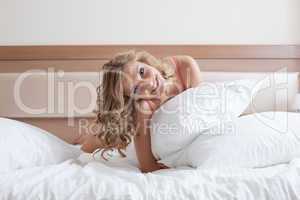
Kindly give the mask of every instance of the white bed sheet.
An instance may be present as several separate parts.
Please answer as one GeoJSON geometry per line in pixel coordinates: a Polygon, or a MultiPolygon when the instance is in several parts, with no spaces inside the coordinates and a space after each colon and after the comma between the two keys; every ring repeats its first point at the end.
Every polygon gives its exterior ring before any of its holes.
{"type": "Polygon", "coordinates": [[[162,199],[223,199],[246,199],[261,200],[265,199],[292,200],[300,199],[300,159],[294,159],[291,163],[278,165],[266,168],[252,169],[239,169],[205,170],[186,168],[159,170],[153,173],[143,174],[136,167],[125,160],[116,160],[108,162],[93,160],[90,154],[83,153],[78,159],[70,159],[60,164],[43,167],[37,167],[18,170],[5,174],[0,174],[0,199],[14,199],[12,200],[35,199],[56,199],[61,200],[68,199],[72,200],[87,199],[107,199],[111,200],[118,199],[153,199],[157,200],[162,199]]]}

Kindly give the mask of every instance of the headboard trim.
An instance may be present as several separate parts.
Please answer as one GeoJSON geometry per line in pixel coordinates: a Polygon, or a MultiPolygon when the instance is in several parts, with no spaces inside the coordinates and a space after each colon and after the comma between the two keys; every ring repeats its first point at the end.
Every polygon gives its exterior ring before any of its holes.
{"type": "Polygon", "coordinates": [[[189,55],[197,59],[300,59],[300,45],[66,45],[64,46],[0,46],[0,61],[35,60],[103,60],[108,59],[118,52],[129,50],[129,49],[144,50],[148,51],[154,55],[162,57],[165,56],[183,54],[189,55]]]}

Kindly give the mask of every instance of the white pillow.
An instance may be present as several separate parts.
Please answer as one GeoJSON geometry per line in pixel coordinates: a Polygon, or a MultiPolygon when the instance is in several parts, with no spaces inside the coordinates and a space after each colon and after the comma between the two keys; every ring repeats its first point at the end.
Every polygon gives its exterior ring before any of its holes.
{"type": "Polygon", "coordinates": [[[257,112],[276,111],[294,111],[298,108],[293,107],[293,101],[298,91],[299,86],[299,82],[298,78],[299,76],[299,72],[288,72],[286,67],[279,70],[272,72],[203,72],[203,77],[204,81],[212,82],[223,81],[235,80],[240,79],[257,79],[260,83],[260,88],[252,102],[252,104],[245,110],[243,114],[248,114],[257,112]]]}
{"type": "Polygon", "coordinates": [[[59,163],[67,159],[71,158],[75,158],[79,156],[82,151],[74,145],[71,145],[67,143],[53,135],[43,130],[25,123],[5,118],[0,118],[0,172],[6,172],[12,170],[29,167],[47,165],[59,163]]]}
{"type": "Polygon", "coordinates": [[[263,167],[288,162],[294,158],[300,156],[300,113],[274,112],[266,112],[262,113],[252,114],[238,118],[223,131],[221,135],[211,135],[209,131],[195,139],[188,147],[160,161],[161,162],[168,166],[177,167],[175,166],[189,165],[194,167],[205,168],[243,167],[251,168],[258,167],[263,167]]]}
{"type": "Polygon", "coordinates": [[[210,83],[204,82],[197,87],[189,89],[172,98],[164,104],[157,110],[153,114],[151,121],[151,140],[152,152],[157,159],[163,159],[180,150],[190,143],[203,132],[219,124],[220,125],[237,117],[247,108],[250,103],[251,97],[257,82],[257,80],[252,80],[247,79],[228,82],[210,83]]]}

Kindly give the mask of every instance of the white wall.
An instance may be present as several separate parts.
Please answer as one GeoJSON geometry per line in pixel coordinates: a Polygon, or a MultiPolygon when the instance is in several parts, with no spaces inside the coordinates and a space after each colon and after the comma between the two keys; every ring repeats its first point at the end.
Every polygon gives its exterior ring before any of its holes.
{"type": "Polygon", "coordinates": [[[0,0],[0,45],[28,45],[51,44],[165,44],[265,44],[300,44],[300,0],[182,0],[178,1],[172,0],[56,0],[0,0]]]}

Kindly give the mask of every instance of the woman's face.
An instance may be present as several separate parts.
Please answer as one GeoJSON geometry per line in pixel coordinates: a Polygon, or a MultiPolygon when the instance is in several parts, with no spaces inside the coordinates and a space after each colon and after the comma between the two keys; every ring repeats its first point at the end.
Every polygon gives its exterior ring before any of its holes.
{"type": "Polygon", "coordinates": [[[160,72],[156,68],[141,62],[136,61],[128,63],[124,66],[123,70],[125,77],[124,75],[123,83],[124,91],[126,96],[137,95],[135,96],[139,99],[155,99],[160,98],[160,96],[164,89],[164,84],[165,80],[162,76],[160,72]]]}

